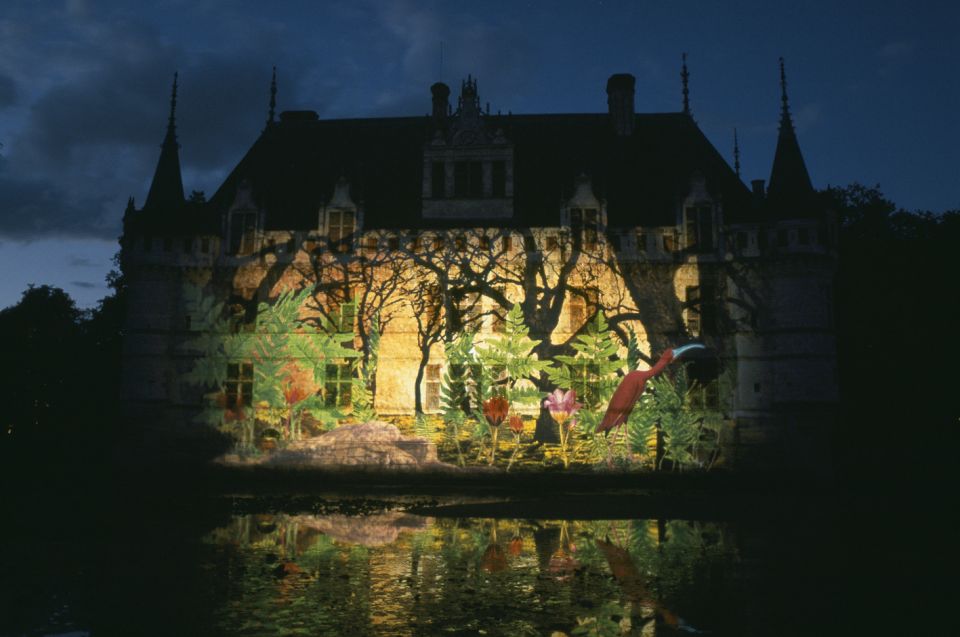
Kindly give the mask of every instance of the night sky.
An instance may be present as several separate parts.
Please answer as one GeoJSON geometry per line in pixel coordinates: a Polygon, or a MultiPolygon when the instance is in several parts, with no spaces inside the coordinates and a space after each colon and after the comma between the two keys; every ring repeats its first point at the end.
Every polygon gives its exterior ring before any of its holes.
{"type": "Polygon", "coordinates": [[[769,178],[780,108],[777,57],[786,58],[789,95],[799,138],[814,185],[880,184],[886,195],[905,208],[939,211],[960,208],[960,82],[960,9],[955,2],[732,2],[471,2],[355,1],[347,3],[171,1],[154,3],[3,0],[0,13],[0,308],[15,303],[28,283],[60,285],[87,308],[103,296],[127,196],[143,204],[164,134],[173,71],[181,73],[177,121],[185,189],[213,193],[264,127],[272,65],[279,67],[278,110],[309,108],[324,118],[424,115],[430,110],[429,84],[441,78],[458,93],[460,80],[469,73],[478,78],[481,101],[496,111],[519,113],[605,112],[607,76],[618,71],[635,74],[637,112],[681,110],[680,58],[688,52],[692,114],[708,137],[732,164],[732,128],[738,127],[743,179],[769,178]]]}

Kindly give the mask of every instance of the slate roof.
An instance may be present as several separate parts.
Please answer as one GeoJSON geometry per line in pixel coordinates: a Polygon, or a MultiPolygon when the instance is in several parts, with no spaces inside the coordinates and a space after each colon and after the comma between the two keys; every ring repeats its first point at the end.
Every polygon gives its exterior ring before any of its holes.
{"type": "Polygon", "coordinates": [[[609,114],[496,115],[483,118],[490,130],[501,129],[514,148],[514,215],[512,219],[441,220],[421,218],[423,147],[434,131],[431,117],[320,120],[305,112],[286,112],[279,122],[269,125],[207,203],[164,212],[165,219],[142,220],[156,232],[220,232],[222,215],[228,210],[242,181],[249,181],[255,202],[266,212],[265,230],[308,230],[317,228],[318,210],[332,195],[335,183],[343,176],[350,182],[352,198],[364,206],[364,229],[395,229],[461,227],[534,227],[559,225],[560,205],[573,194],[576,177],[583,172],[591,178],[595,195],[607,201],[610,228],[675,224],[678,203],[689,193],[691,179],[698,173],[704,177],[708,192],[722,201],[727,222],[754,220],[759,213],[748,190],[690,117],[685,113],[637,114],[634,132],[629,136],[616,135],[609,114]]]}

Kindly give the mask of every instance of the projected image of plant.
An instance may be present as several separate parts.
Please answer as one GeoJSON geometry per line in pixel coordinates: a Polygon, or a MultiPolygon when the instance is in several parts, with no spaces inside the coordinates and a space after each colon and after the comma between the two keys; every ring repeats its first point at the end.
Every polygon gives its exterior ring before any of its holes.
{"type": "Polygon", "coordinates": [[[320,430],[333,426],[351,411],[350,399],[358,351],[344,346],[353,341],[353,334],[336,330],[333,324],[303,318],[304,307],[311,295],[311,290],[282,292],[273,302],[259,304],[255,322],[246,322],[244,316],[230,315],[222,304],[205,300],[197,291],[193,315],[199,318],[203,335],[187,344],[186,349],[196,356],[196,363],[185,380],[203,388],[206,396],[202,420],[235,435],[241,448],[248,449],[254,447],[257,429],[277,431],[281,439],[294,440],[303,436],[305,421],[320,430]]]}

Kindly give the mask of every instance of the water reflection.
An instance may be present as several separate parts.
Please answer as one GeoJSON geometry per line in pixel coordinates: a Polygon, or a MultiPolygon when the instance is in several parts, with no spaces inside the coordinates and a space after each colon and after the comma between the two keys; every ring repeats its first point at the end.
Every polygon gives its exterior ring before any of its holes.
{"type": "Polygon", "coordinates": [[[721,635],[740,622],[734,609],[742,608],[734,581],[738,555],[727,528],[717,523],[673,520],[583,521],[426,518],[395,510],[373,515],[239,515],[207,536],[209,576],[229,580],[213,619],[217,631],[232,634],[415,635],[428,634],[545,635],[669,635],[708,632],[721,635]]]}

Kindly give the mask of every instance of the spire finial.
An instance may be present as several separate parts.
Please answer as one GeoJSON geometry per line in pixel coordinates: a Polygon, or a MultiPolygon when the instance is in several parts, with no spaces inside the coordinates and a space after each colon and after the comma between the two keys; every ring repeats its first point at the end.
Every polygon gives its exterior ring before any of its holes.
{"type": "Polygon", "coordinates": [[[170,107],[170,111],[168,123],[168,133],[172,134],[175,130],[175,113],[177,96],[178,82],[178,72],[175,72],[174,75],[171,94],[170,107]]]}
{"type": "Polygon", "coordinates": [[[275,120],[276,94],[277,94],[277,79],[276,66],[273,66],[270,90],[270,96],[267,126],[274,124],[275,120]]]}
{"type": "Polygon", "coordinates": [[[787,92],[787,83],[785,71],[784,59],[781,55],[779,59],[780,75],[782,110],[782,123],[785,122],[790,123],[790,116],[787,92]]]}
{"type": "Polygon", "coordinates": [[[683,113],[690,115],[689,94],[689,89],[688,85],[689,81],[689,74],[686,63],[687,55],[685,51],[682,55],[682,69],[681,73],[683,102],[683,113]]]}
{"type": "Polygon", "coordinates": [[[737,130],[735,126],[733,130],[734,142],[733,150],[734,160],[734,166],[736,175],[740,178],[740,152],[738,143],[737,130]]]}

